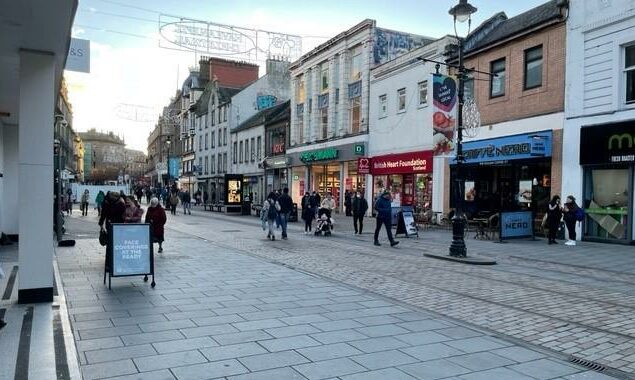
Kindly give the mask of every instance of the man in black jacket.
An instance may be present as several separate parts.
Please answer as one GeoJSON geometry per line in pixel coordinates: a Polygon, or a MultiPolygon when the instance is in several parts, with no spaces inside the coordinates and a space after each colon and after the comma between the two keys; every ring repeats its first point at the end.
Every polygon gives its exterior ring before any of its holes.
{"type": "Polygon", "coordinates": [[[279,213],[282,231],[282,239],[285,240],[287,239],[287,226],[289,215],[293,209],[293,202],[291,198],[288,193],[289,193],[289,188],[285,187],[282,194],[278,197],[277,201],[280,207],[279,213]]]}
{"type": "Polygon", "coordinates": [[[355,234],[362,234],[363,226],[363,219],[368,209],[368,204],[362,193],[358,190],[352,203],[352,211],[354,224],[355,234]]]}

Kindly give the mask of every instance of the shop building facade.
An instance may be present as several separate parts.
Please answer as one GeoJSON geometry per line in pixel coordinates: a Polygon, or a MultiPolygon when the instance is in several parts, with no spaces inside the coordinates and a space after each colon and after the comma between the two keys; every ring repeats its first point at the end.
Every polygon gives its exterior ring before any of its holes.
{"type": "Polygon", "coordinates": [[[290,66],[291,78],[291,106],[290,144],[287,154],[290,158],[291,172],[291,190],[295,202],[299,202],[303,191],[317,191],[321,193],[331,192],[342,210],[346,186],[349,182],[351,190],[367,191],[367,177],[357,173],[357,158],[366,154],[368,136],[370,71],[374,66],[384,63],[431,41],[430,38],[378,28],[374,20],[365,20],[350,29],[343,32],[304,55],[290,66]]]}
{"type": "MultiPolygon", "coordinates": [[[[469,218],[478,215],[490,215],[504,211],[530,210],[534,212],[534,225],[538,228],[550,197],[561,193],[562,149],[562,130],[564,123],[564,91],[566,20],[567,12],[566,3],[551,1],[509,19],[501,12],[490,18],[469,35],[464,44],[465,68],[476,70],[469,74],[465,84],[465,99],[474,99],[480,112],[481,126],[472,131],[472,137],[465,137],[463,150],[465,155],[463,208],[469,218]],[[477,72],[497,74],[491,77],[477,72]]],[[[455,206],[457,185],[454,161],[449,158],[438,175],[447,190],[443,208],[446,213],[455,206]]]]}
{"type": "Polygon", "coordinates": [[[260,166],[264,169],[265,175],[265,193],[267,194],[277,189],[283,189],[289,186],[289,161],[286,155],[286,149],[288,145],[288,135],[290,116],[290,102],[288,101],[283,104],[278,112],[264,123],[265,133],[265,158],[261,162],[260,166]]]}
{"type": "MultiPolygon", "coordinates": [[[[386,189],[392,193],[393,207],[413,206],[416,212],[430,209],[441,210],[444,191],[433,192],[434,177],[433,172],[433,137],[431,95],[431,75],[438,71],[434,63],[423,60],[443,60],[446,46],[454,40],[449,37],[444,37],[414,50],[371,70],[370,90],[369,133],[369,148],[367,154],[369,166],[369,171],[372,176],[372,186],[368,186],[366,197],[373,200],[386,189]]],[[[446,73],[446,66],[439,66],[439,73],[446,73]]]]}
{"type": "Polygon", "coordinates": [[[583,0],[570,10],[567,28],[566,116],[564,132],[563,167],[563,193],[576,196],[579,205],[584,206],[586,216],[578,234],[583,240],[630,244],[635,244],[634,204],[635,176],[635,80],[635,16],[631,2],[624,0],[601,2],[583,0]]]}

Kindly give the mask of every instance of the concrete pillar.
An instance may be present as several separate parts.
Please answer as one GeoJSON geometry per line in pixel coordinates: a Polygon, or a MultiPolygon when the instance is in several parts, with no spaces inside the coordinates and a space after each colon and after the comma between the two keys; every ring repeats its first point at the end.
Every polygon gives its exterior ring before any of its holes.
{"type": "Polygon", "coordinates": [[[55,95],[55,56],[44,52],[21,51],[20,56],[20,91],[18,151],[19,221],[19,286],[18,303],[53,302],[53,169],[53,135],[55,95]]]}
{"type": "Polygon", "coordinates": [[[17,199],[19,198],[18,175],[18,127],[15,125],[3,125],[3,155],[4,161],[2,182],[3,186],[2,203],[2,232],[8,235],[18,235],[19,231],[19,214],[18,216],[19,209],[17,199]]]}
{"type": "Polygon", "coordinates": [[[339,56],[339,82],[340,94],[338,107],[338,111],[337,136],[343,136],[348,130],[348,105],[349,101],[348,94],[348,80],[350,73],[350,66],[348,62],[348,50],[343,50],[339,56]]]}
{"type": "Polygon", "coordinates": [[[337,122],[336,117],[337,113],[336,111],[337,107],[336,100],[337,76],[338,67],[337,66],[338,63],[335,57],[329,58],[329,91],[328,89],[329,97],[328,120],[328,137],[331,138],[335,137],[337,134],[337,122]]]}

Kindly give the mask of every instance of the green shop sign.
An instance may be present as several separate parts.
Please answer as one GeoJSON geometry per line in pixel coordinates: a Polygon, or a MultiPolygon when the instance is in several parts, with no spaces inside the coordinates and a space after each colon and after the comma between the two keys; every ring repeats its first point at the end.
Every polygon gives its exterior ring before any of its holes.
{"type": "Polygon", "coordinates": [[[332,160],[338,158],[338,150],[333,148],[326,149],[320,150],[315,151],[300,153],[300,160],[305,163],[317,161],[332,160]]]}

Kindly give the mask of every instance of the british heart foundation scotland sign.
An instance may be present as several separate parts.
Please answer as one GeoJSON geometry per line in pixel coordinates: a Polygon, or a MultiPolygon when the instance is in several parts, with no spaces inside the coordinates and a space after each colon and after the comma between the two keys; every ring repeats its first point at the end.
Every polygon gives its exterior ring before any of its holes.
{"type": "Polygon", "coordinates": [[[433,118],[433,142],[435,155],[447,154],[454,149],[453,135],[456,123],[457,105],[457,85],[455,80],[451,77],[439,74],[432,74],[433,118]]]}

